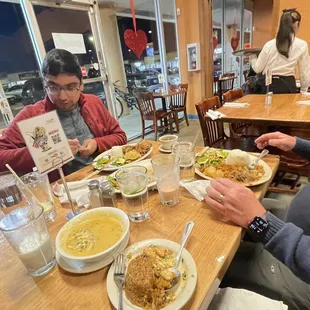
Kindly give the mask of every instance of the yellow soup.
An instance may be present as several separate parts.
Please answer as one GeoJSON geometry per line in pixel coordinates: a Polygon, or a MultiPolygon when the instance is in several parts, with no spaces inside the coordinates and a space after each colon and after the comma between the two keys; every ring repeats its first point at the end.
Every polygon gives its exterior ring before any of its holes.
{"type": "Polygon", "coordinates": [[[104,251],[112,246],[121,238],[122,234],[122,226],[120,222],[117,218],[110,216],[98,216],[97,214],[96,218],[91,218],[79,223],[74,224],[70,230],[62,235],[60,241],[61,248],[70,255],[82,257],[83,256],[91,256],[99,253],[104,251]]]}

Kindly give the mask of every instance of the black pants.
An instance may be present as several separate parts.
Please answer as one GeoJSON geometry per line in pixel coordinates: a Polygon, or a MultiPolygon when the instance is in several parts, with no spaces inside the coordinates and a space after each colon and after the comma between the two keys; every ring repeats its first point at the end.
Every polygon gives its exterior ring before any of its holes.
{"type": "MultiPolygon", "coordinates": [[[[274,93],[275,94],[296,93],[297,93],[296,81],[294,76],[273,76],[272,83],[269,87],[269,91],[274,93]]],[[[255,84],[253,92],[256,94],[266,94],[267,92],[267,88],[265,85],[265,75],[262,75],[257,81],[255,84]]]]}

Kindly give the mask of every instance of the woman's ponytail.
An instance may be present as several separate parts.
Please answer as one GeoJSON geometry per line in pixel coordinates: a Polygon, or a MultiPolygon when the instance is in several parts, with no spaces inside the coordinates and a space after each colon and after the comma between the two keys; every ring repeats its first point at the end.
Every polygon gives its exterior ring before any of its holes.
{"type": "Polygon", "coordinates": [[[294,23],[299,21],[299,24],[301,20],[301,16],[299,12],[294,9],[291,9],[287,10],[283,10],[283,13],[281,17],[279,29],[276,38],[276,43],[277,49],[279,53],[287,58],[289,58],[289,53],[292,43],[293,38],[295,35],[294,23]]]}

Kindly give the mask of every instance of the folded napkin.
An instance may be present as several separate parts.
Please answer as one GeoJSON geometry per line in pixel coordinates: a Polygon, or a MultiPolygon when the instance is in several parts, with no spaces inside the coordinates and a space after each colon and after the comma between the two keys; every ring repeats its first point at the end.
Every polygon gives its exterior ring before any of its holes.
{"type": "Polygon", "coordinates": [[[284,304],[280,301],[273,300],[253,292],[243,289],[238,289],[227,287],[229,288],[219,289],[218,290],[208,308],[210,310],[224,310],[231,309],[246,310],[251,309],[277,310],[287,310],[288,306],[284,304]]]}
{"type": "Polygon", "coordinates": [[[188,182],[180,182],[180,185],[188,190],[197,200],[202,201],[203,201],[206,195],[206,188],[211,185],[209,180],[196,180],[198,181],[188,182]]]}
{"type": "Polygon", "coordinates": [[[310,100],[305,100],[303,101],[298,101],[295,103],[305,105],[310,105],[310,100]]]}
{"type": "Polygon", "coordinates": [[[231,107],[242,108],[249,107],[250,105],[249,103],[245,103],[231,102],[227,102],[222,106],[227,107],[231,107]]]}
{"type": "Polygon", "coordinates": [[[212,119],[210,120],[214,120],[227,116],[217,111],[214,111],[209,109],[207,113],[206,114],[212,119]]]}

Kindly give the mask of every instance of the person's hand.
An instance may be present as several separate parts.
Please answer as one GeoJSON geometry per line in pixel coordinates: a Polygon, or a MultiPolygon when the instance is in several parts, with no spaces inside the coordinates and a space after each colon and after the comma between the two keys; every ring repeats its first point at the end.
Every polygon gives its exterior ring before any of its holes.
{"type": "Polygon", "coordinates": [[[281,150],[285,151],[289,151],[293,149],[295,147],[296,143],[296,138],[282,133],[280,132],[276,132],[272,133],[268,133],[261,136],[255,140],[255,142],[258,148],[261,149],[265,148],[267,146],[273,146],[278,148],[281,150]]]}
{"type": "Polygon", "coordinates": [[[79,151],[79,140],[77,139],[68,139],[68,142],[71,150],[74,155],[79,151]]]}
{"type": "Polygon", "coordinates": [[[211,186],[207,187],[207,195],[205,198],[206,203],[211,207],[215,209],[224,215],[236,224],[245,228],[248,228],[249,223],[257,216],[263,215],[266,211],[255,196],[253,192],[249,189],[242,185],[234,182],[227,179],[219,178],[211,181],[211,186]]]}
{"type": "Polygon", "coordinates": [[[96,152],[98,147],[97,143],[95,139],[87,139],[82,143],[84,144],[80,147],[79,151],[82,156],[89,156],[96,152]]]}

